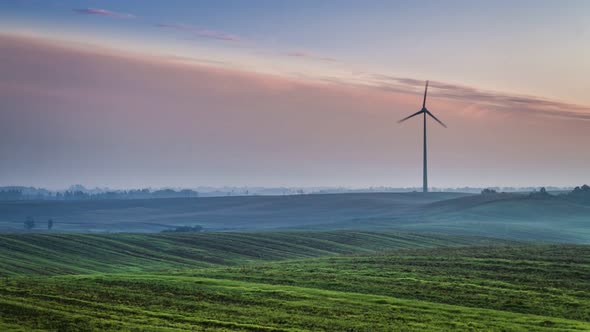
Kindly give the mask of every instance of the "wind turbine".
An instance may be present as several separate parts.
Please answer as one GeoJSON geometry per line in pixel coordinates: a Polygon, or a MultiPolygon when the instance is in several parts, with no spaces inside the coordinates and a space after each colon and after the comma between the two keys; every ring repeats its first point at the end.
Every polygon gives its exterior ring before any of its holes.
{"type": "Polygon", "coordinates": [[[413,117],[418,115],[423,114],[423,191],[424,193],[428,192],[428,187],[427,164],[427,126],[426,115],[429,115],[431,117],[441,125],[446,128],[447,126],[432,114],[426,107],[426,101],[428,86],[428,81],[426,81],[425,91],[424,92],[423,105],[421,110],[397,122],[401,123],[413,117]]]}

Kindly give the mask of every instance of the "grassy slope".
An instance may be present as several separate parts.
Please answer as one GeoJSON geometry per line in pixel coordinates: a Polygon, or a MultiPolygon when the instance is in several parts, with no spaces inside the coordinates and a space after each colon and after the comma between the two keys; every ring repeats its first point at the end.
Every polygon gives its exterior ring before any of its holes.
{"type": "Polygon", "coordinates": [[[175,225],[190,225],[199,224],[213,230],[235,229],[259,229],[305,227],[319,224],[353,222],[358,226],[363,226],[357,221],[378,218],[395,218],[420,205],[440,200],[466,196],[458,193],[432,193],[426,196],[419,193],[376,193],[374,194],[337,194],[315,195],[192,198],[125,200],[78,201],[30,201],[0,202],[0,232],[10,232],[23,231],[23,222],[29,216],[36,219],[40,232],[46,227],[46,222],[50,217],[55,220],[54,230],[76,232],[156,232],[175,225]]]}
{"type": "Polygon", "coordinates": [[[344,256],[257,264],[248,266],[192,270],[165,274],[136,274],[42,277],[21,277],[0,279],[0,328],[30,330],[34,328],[73,331],[100,329],[125,330],[141,329],[161,330],[296,331],[303,330],[356,331],[392,330],[415,331],[586,331],[590,329],[590,284],[586,281],[590,271],[590,246],[531,246],[525,247],[427,249],[401,251],[380,255],[344,256]]]}
{"type": "Polygon", "coordinates": [[[38,221],[38,231],[42,231],[48,218],[56,220],[54,231],[93,232],[154,232],[176,225],[191,225],[200,224],[211,230],[268,230],[275,229],[323,230],[346,229],[378,231],[389,230],[476,235],[523,240],[535,240],[580,243],[590,243],[590,202],[559,199],[532,199],[523,194],[475,195],[448,193],[370,193],[366,194],[342,194],[322,195],[192,198],[110,201],[46,202],[0,202],[0,231],[23,232],[23,222],[29,215],[38,221]]]}
{"type": "Polygon", "coordinates": [[[566,245],[444,248],[405,250],[379,255],[344,256],[291,261],[249,266],[241,269],[230,268],[190,272],[191,276],[219,278],[269,284],[284,285],[366,293],[473,307],[481,307],[580,320],[590,321],[590,246],[566,245]]]}
{"type": "Polygon", "coordinates": [[[424,205],[418,215],[412,218],[418,222],[405,223],[396,228],[405,231],[418,231],[441,232],[460,234],[482,235],[505,238],[577,243],[590,244],[590,204],[556,197],[550,197],[542,199],[532,198],[527,195],[519,194],[503,194],[501,195],[479,195],[459,198],[436,202],[424,205]]]}
{"type": "Polygon", "coordinates": [[[323,256],[330,255],[356,253],[370,253],[378,251],[407,248],[473,245],[507,244],[512,242],[484,238],[457,236],[417,234],[390,232],[380,233],[348,231],[314,232],[291,232],[229,233],[199,233],[183,234],[173,233],[139,234],[16,234],[0,235],[0,276],[74,274],[84,274],[102,272],[123,272],[156,271],[194,267],[243,264],[250,262],[323,256]]]}

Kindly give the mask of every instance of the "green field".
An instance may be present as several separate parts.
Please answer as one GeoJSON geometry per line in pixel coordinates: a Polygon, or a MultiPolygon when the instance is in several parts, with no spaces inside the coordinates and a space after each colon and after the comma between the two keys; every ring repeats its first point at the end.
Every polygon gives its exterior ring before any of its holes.
{"type": "Polygon", "coordinates": [[[23,223],[30,216],[38,223],[32,232],[47,232],[47,220],[51,218],[55,221],[52,232],[102,233],[109,232],[158,232],[178,226],[203,226],[207,232],[218,231],[338,230],[391,231],[438,233],[485,236],[517,240],[544,241],[590,244],[590,201],[551,196],[537,198],[524,194],[479,195],[455,193],[375,193],[278,196],[253,196],[231,197],[111,200],[65,201],[0,201],[0,232],[25,233],[23,223]]]}
{"type": "Polygon", "coordinates": [[[351,231],[301,232],[285,232],[231,233],[209,233],[111,234],[10,234],[0,235],[0,276],[79,274],[150,271],[186,268],[244,264],[253,262],[359,253],[372,253],[395,249],[497,244],[512,244],[516,242],[476,237],[390,232],[380,233],[351,231]]]}
{"type": "Polygon", "coordinates": [[[443,193],[408,193],[404,194],[358,194],[269,197],[241,197],[61,202],[49,201],[1,202],[0,229],[14,231],[0,236],[0,330],[30,331],[34,330],[73,331],[113,330],[145,331],[456,331],[590,331],[590,246],[580,245],[590,242],[590,204],[556,197],[536,198],[521,194],[473,195],[443,193]],[[52,231],[16,229],[29,214],[37,219],[54,218],[57,224],[52,231]],[[156,232],[179,225],[203,225],[207,232],[197,233],[156,232]],[[579,243],[567,245],[558,242],[579,243]]]}
{"type": "MultiPolygon", "coordinates": [[[[285,228],[304,228],[316,225],[328,225],[333,223],[352,222],[374,218],[388,218],[403,215],[425,204],[466,195],[458,193],[431,193],[427,195],[420,193],[376,193],[372,194],[333,194],[274,196],[252,196],[152,199],[65,201],[0,201],[0,232],[23,232],[23,221],[29,216],[38,221],[39,226],[35,231],[44,231],[45,222],[50,218],[55,220],[54,230],[73,232],[157,232],[175,226],[199,224],[210,230],[261,230],[285,228]]],[[[364,226],[359,222],[357,226],[364,226]]]]}
{"type": "Polygon", "coordinates": [[[89,331],[98,330],[133,331],[455,331],[590,331],[590,245],[534,245],[474,237],[439,235],[335,231],[317,232],[214,233],[190,234],[25,234],[2,235],[0,249],[0,331],[89,331]]]}

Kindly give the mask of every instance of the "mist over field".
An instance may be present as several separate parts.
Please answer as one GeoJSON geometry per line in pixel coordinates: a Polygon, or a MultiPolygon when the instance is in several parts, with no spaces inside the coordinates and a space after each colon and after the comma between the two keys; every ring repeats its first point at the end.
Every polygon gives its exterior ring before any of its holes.
{"type": "Polygon", "coordinates": [[[160,232],[184,226],[199,226],[204,231],[317,230],[386,230],[430,232],[497,237],[517,240],[582,243],[589,243],[588,218],[590,211],[590,190],[585,186],[572,191],[550,193],[543,191],[503,193],[494,192],[478,194],[455,192],[440,192],[307,194],[236,196],[198,197],[198,193],[193,191],[163,191],[147,197],[131,192],[130,197],[111,195],[84,196],[66,193],[53,199],[38,200],[34,199],[0,201],[0,231],[18,233],[35,231],[46,232],[47,219],[53,222],[51,231],[95,233],[128,232],[160,232]],[[23,227],[23,223],[32,217],[40,226],[29,229],[23,227]]]}

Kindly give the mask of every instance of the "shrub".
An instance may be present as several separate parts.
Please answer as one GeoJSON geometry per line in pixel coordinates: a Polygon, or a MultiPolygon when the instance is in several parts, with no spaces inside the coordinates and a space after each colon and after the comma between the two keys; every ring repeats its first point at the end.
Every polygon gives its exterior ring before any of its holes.
{"type": "Polygon", "coordinates": [[[35,222],[33,218],[28,216],[24,223],[24,227],[26,230],[30,230],[34,228],[35,226],[35,222]]]}

